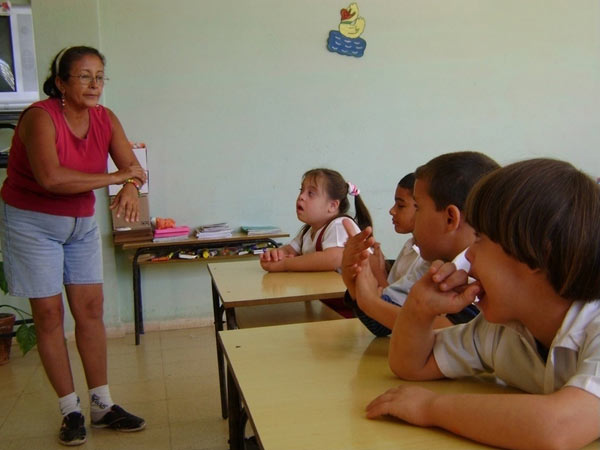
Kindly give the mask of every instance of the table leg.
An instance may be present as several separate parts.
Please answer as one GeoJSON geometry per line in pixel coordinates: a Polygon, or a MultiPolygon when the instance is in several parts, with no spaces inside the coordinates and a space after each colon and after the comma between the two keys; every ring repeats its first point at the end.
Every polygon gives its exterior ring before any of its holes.
{"type": "Polygon", "coordinates": [[[244,449],[244,422],[242,419],[242,408],[240,395],[230,367],[228,367],[227,374],[227,387],[229,411],[229,440],[230,450],[244,449]]]}
{"type": "Polygon", "coordinates": [[[225,313],[227,325],[227,329],[230,330],[234,330],[239,328],[236,318],[235,309],[233,308],[227,308],[229,309],[225,309],[225,313]]]}
{"type": "Polygon", "coordinates": [[[134,315],[135,339],[135,344],[140,345],[140,334],[144,334],[143,323],[142,301],[141,290],[141,274],[138,259],[140,253],[139,248],[134,256],[132,264],[133,282],[134,315]]]}
{"type": "Polygon", "coordinates": [[[211,282],[213,301],[213,308],[214,318],[215,336],[217,356],[219,383],[221,403],[222,415],[223,419],[227,419],[228,415],[227,400],[227,393],[226,391],[227,387],[225,375],[225,367],[223,351],[219,342],[219,331],[223,331],[223,315],[224,309],[220,304],[220,297],[214,281],[211,278],[211,282]]]}

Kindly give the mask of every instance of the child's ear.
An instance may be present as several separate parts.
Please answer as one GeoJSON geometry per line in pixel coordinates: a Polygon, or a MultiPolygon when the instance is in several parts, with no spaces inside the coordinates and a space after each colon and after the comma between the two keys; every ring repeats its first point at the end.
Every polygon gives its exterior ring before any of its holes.
{"type": "Polygon", "coordinates": [[[453,205],[449,205],[446,209],[446,213],[447,229],[449,231],[453,231],[458,228],[460,224],[462,219],[462,215],[460,210],[457,206],[453,205]]]}
{"type": "Polygon", "coordinates": [[[338,200],[331,200],[329,204],[329,211],[330,213],[334,213],[338,211],[339,209],[340,201],[338,200]]]}

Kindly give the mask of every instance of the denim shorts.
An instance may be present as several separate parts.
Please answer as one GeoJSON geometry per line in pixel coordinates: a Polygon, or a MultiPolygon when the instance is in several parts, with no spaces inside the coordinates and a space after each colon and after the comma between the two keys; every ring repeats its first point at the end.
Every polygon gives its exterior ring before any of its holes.
{"type": "Polygon", "coordinates": [[[0,234],[5,272],[10,294],[16,296],[31,298],[49,297],[62,293],[62,285],[79,284],[98,284],[103,282],[102,254],[99,230],[94,217],[75,217],[59,216],[15,208],[0,201],[0,234]]]}

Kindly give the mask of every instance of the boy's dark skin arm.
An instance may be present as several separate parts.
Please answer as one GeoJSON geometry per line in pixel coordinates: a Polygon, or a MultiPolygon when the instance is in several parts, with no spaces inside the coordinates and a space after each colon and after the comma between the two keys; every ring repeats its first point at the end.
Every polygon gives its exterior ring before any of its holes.
{"type": "MultiPolygon", "coordinates": [[[[600,399],[585,391],[574,387],[565,387],[549,395],[512,394],[439,394],[417,386],[404,385],[390,390],[373,400],[367,407],[367,417],[376,418],[385,415],[392,415],[410,423],[421,426],[437,426],[471,439],[491,445],[508,448],[580,448],[600,436],[600,399]]],[[[429,271],[415,286],[411,291],[403,308],[399,311],[392,336],[389,359],[392,370],[402,378],[416,380],[434,379],[443,377],[433,354],[434,337],[432,327],[433,318],[439,314],[455,312],[474,300],[479,290],[477,283],[466,287],[467,275],[464,271],[458,271],[451,265],[436,260],[429,271]]]]}

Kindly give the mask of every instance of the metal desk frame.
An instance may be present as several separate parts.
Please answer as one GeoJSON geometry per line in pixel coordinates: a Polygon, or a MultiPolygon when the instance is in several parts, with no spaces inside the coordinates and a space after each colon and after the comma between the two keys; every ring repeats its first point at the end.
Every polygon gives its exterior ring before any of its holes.
{"type": "MultiPolygon", "coordinates": [[[[221,402],[221,410],[223,419],[228,419],[228,397],[227,393],[228,387],[225,360],[222,345],[220,345],[220,339],[219,332],[224,330],[223,324],[226,322],[228,330],[234,330],[238,328],[234,306],[226,307],[223,298],[215,281],[214,276],[209,267],[209,272],[211,275],[211,284],[212,290],[216,346],[219,382],[221,402]]],[[[260,298],[253,300],[242,307],[249,307],[267,304],[273,304],[324,299],[338,298],[343,295],[344,291],[343,289],[339,291],[323,292],[288,297],[286,296],[271,298],[260,298]]],[[[306,272],[307,275],[315,272],[306,272]]]]}
{"type": "MultiPolygon", "coordinates": [[[[221,259],[226,260],[246,257],[240,256],[214,257],[206,259],[180,260],[149,262],[144,262],[140,263],[139,258],[143,255],[156,252],[167,254],[171,252],[175,252],[185,250],[192,250],[231,246],[255,243],[268,242],[276,246],[279,245],[273,240],[276,238],[290,236],[287,234],[257,236],[235,235],[230,238],[217,239],[211,240],[190,239],[181,241],[156,243],[154,242],[138,242],[124,243],[122,246],[123,250],[136,250],[132,262],[133,290],[134,321],[135,327],[135,344],[140,345],[140,335],[144,334],[143,308],[140,264],[156,264],[174,262],[214,262],[221,259]]],[[[222,321],[219,325],[215,322],[215,327],[222,329],[222,321]]],[[[217,315],[215,312],[215,321],[217,320],[217,315]]]]}

